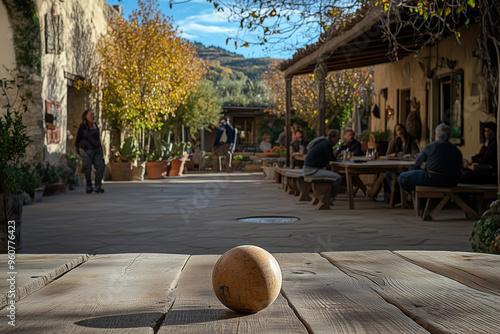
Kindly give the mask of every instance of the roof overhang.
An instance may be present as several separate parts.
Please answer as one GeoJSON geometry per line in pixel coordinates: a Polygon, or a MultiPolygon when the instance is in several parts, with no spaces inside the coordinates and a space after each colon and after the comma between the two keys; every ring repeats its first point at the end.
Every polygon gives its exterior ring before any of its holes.
{"type": "Polygon", "coordinates": [[[326,64],[328,71],[336,71],[345,69],[372,66],[377,64],[386,63],[403,58],[410,54],[417,52],[422,44],[419,34],[411,27],[407,27],[400,30],[397,35],[398,43],[404,46],[397,49],[397,56],[393,55],[389,41],[384,36],[384,31],[381,26],[383,13],[374,8],[365,13],[363,17],[358,17],[352,27],[340,34],[328,40],[311,45],[297,52],[292,59],[282,62],[279,68],[284,72],[285,77],[313,73],[317,65],[322,62],[326,64]]]}

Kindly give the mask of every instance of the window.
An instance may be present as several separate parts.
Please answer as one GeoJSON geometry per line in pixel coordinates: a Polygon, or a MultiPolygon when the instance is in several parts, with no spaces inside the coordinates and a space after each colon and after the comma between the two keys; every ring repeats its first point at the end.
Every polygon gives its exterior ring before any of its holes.
{"type": "Polygon", "coordinates": [[[450,140],[451,143],[458,145],[463,145],[463,70],[459,70],[449,74],[439,77],[439,120],[450,126],[452,130],[452,134],[450,140]]]}

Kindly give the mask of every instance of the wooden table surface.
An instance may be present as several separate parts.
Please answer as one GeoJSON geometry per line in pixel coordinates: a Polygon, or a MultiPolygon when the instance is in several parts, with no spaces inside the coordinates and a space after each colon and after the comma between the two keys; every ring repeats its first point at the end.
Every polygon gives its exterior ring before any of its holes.
{"type": "Polygon", "coordinates": [[[15,303],[16,327],[7,324],[6,294],[9,288],[5,278],[7,271],[3,266],[0,287],[4,296],[0,327],[2,333],[261,333],[500,333],[500,256],[459,252],[401,251],[364,251],[359,252],[299,253],[274,254],[280,265],[283,276],[282,292],[273,304],[259,313],[248,315],[239,314],[224,307],[217,299],[211,288],[211,272],[218,255],[197,256],[162,254],[122,254],[87,256],[65,255],[66,265],[61,264],[62,255],[17,255],[17,295],[23,298],[15,303]],[[65,273],[60,270],[66,266],[65,273]]]}
{"type": "MultiPolygon", "coordinates": [[[[382,185],[386,172],[391,172],[397,174],[397,175],[404,171],[413,169],[414,163],[413,161],[403,160],[371,160],[367,161],[364,157],[359,157],[358,160],[356,156],[353,160],[347,161],[333,161],[329,163],[333,171],[340,171],[345,173],[346,181],[346,188],[349,200],[349,208],[354,210],[354,187],[356,183],[355,180],[359,179],[359,174],[376,174],[378,176],[372,188],[372,192],[366,196],[370,197],[374,197],[382,185]]],[[[358,180],[357,184],[360,184],[361,180],[358,180]]],[[[366,193],[366,188],[362,190],[366,193]]]]}

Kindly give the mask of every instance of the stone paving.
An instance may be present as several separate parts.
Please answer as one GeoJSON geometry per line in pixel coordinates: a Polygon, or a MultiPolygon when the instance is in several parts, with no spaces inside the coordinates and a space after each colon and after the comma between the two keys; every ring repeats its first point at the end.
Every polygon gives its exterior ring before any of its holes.
{"type": "Polygon", "coordinates": [[[147,180],[143,182],[105,182],[105,194],[86,194],[83,186],[56,196],[46,197],[40,202],[24,208],[21,254],[74,254],[139,253],[144,252],[190,254],[220,254],[237,245],[250,244],[262,247],[271,252],[311,252],[367,250],[428,250],[471,251],[468,236],[471,231],[473,222],[466,219],[463,211],[452,209],[443,210],[434,221],[421,221],[412,210],[393,209],[383,202],[376,202],[365,199],[360,192],[355,199],[356,210],[349,210],[347,196],[342,193],[331,210],[317,211],[308,203],[298,202],[296,197],[285,194],[280,185],[262,177],[262,173],[189,173],[182,177],[172,177],[162,180],[147,180]],[[290,216],[299,218],[298,222],[266,224],[242,222],[237,219],[255,216],[290,216]]]}

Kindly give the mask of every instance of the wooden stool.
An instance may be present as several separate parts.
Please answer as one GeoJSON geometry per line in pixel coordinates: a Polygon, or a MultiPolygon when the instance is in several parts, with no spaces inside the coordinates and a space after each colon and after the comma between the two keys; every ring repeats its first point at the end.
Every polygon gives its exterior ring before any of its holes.
{"type": "Polygon", "coordinates": [[[304,181],[311,184],[314,197],[313,201],[311,203],[316,205],[315,210],[326,210],[330,209],[330,195],[333,183],[336,182],[332,179],[326,178],[308,178],[304,177],[304,181]]]}

